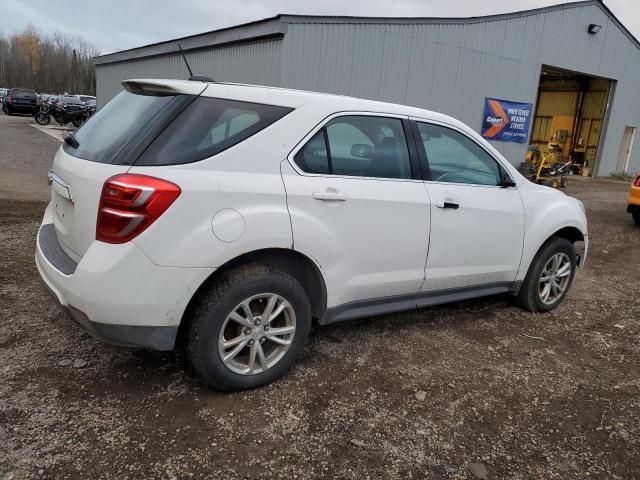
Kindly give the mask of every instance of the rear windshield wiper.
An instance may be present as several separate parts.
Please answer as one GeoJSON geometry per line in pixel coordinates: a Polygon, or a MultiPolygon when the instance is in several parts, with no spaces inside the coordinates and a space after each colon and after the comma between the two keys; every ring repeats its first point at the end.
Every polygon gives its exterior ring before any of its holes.
{"type": "Polygon", "coordinates": [[[64,142],[68,145],[74,149],[78,148],[80,144],[79,143],[73,134],[74,133],[68,132],[64,132],[63,135],[64,142]]]}

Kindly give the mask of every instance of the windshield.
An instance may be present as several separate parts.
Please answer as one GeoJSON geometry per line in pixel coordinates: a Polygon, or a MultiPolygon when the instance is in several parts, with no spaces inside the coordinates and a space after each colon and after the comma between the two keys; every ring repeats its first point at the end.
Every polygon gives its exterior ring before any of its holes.
{"type": "Polygon", "coordinates": [[[112,163],[117,155],[138,132],[176,96],[156,96],[135,94],[124,90],[103,107],[94,115],[76,132],[75,137],[79,144],[78,148],[73,148],[65,143],[63,147],[68,154],[87,160],[104,163],[112,163]]]}

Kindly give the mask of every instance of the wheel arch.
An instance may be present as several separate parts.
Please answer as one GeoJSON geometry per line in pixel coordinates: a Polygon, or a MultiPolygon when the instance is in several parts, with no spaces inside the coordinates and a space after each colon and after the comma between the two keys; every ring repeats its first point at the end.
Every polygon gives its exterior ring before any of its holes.
{"type": "Polygon", "coordinates": [[[572,243],[580,242],[585,240],[584,235],[581,230],[576,227],[572,226],[568,226],[562,228],[558,230],[546,239],[540,247],[540,248],[552,238],[555,237],[565,238],[572,243]]]}
{"type": "Polygon", "coordinates": [[[315,261],[298,251],[284,248],[265,248],[242,254],[228,261],[214,271],[196,290],[188,303],[181,320],[179,327],[176,345],[181,344],[189,327],[189,314],[203,293],[207,291],[216,280],[230,271],[243,265],[258,264],[274,267],[284,271],[298,280],[307,293],[311,305],[312,317],[317,319],[322,317],[327,307],[327,293],[325,280],[320,268],[315,261]]]}
{"type": "Polygon", "coordinates": [[[518,274],[516,278],[516,282],[522,282],[531,267],[533,261],[540,250],[553,238],[563,238],[575,245],[578,242],[584,242],[584,252],[586,255],[587,239],[586,232],[578,222],[564,223],[560,223],[550,228],[543,234],[534,239],[527,239],[525,236],[525,247],[523,256],[518,274]]]}

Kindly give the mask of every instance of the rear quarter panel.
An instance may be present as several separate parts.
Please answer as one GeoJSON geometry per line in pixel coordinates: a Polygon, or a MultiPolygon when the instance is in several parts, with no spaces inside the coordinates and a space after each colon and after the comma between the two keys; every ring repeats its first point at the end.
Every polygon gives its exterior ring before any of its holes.
{"type": "MultiPolygon", "coordinates": [[[[285,190],[280,171],[280,164],[295,145],[317,121],[315,116],[307,114],[301,109],[295,111],[248,139],[208,159],[185,165],[132,167],[129,172],[164,178],[179,185],[182,191],[175,203],[153,224],[133,241],[156,265],[184,267],[217,267],[245,253],[266,248],[292,248],[293,240],[285,190]],[[216,236],[212,224],[214,216],[223,210],[233,210],[243,218],[241,237],[233,241],[225,241],[216,236]]],[[[229,219],[228,229],[222,214],[222,224],[216,219],[216,229],[231,230],[238,229],[238,215],[233,214],[229,219]]]]}

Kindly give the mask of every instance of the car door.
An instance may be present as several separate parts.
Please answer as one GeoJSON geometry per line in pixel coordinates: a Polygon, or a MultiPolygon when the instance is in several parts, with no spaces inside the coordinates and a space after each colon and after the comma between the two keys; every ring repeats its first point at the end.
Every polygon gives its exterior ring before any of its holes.
{"type": "Polygon", "coordinates": [[[412,133],[407,118],[366,113],[336,115],[310,133],[282,165],[282,175],[286,189],[295,249],[316,260],[324,276],[327,287],[327,306],[331,307],[351,302],[416,293],[423,282],[429,235],[430,210],[427,192],[419,174],[419,165],[414,143],[406,140],[412,133]]]}
{"type": "Polygon", "coordinates": [[[449,125],[417,121],[412,122],[431,202],[431,223],[430,244],[422,292],[479,287],[510,287],[514,281],[521,261],[524,233],[524,209],[520,195],[513,183],[500,162],[474,139],[461,130],[449,125]]]}

